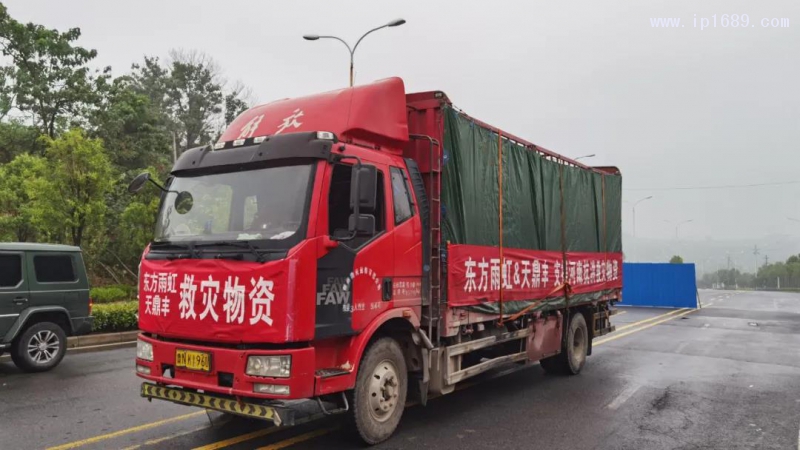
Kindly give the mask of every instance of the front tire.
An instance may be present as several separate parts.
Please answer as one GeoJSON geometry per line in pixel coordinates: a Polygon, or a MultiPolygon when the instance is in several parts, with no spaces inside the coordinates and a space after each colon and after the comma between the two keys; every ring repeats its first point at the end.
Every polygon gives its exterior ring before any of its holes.
{"type": "Polygon", "coordinates": [[[567,375],[575,375],[579,374],[585,364],[588,351],[589,341],[589,335],[587,326],[583,315],[579,312],[574,312],[570,321],[566,345],[559,354],[542,360],[541,359],[540,364],[544,371],[550,374],[567,375]]]}
{"type": "Polygon", "coordinates": [[[357,432],[365,443],[373,445],[388,439],[396,429],[402,416],[406,400],[408,379],[406,364],[401,348],[394,339],[384,337],[374,342],[367,350],[361,362],[353,395],[352,417],[357,432]]]}
{"type": "Polygon", "coordinates": [[[24,331],[15,341],[10,352],[13,361],[18,368],[29,373],[49,371],[58,365],[65,355],[67,342],[66,335],[63,329],[57,324],[50,322],[41,322],[33,325],[24,331]]]}

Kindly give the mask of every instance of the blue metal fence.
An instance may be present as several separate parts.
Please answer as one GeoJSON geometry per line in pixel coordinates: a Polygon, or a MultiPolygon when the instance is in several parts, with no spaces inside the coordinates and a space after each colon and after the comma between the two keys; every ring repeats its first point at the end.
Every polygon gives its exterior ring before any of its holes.
{"type": "Polygon", "coordinates": [[[640,263],[623,263],[623,292],[621,305],[626,306],[670,307],[675,308],[697,308],[697,293],[695,269],[694,264],[640,263]]]}

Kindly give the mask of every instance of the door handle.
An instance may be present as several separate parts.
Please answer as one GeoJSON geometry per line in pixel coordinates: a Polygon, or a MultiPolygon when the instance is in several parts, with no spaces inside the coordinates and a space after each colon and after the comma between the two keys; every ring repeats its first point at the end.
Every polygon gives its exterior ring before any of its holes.
{"type": "Polygon", "coordinates": [[[13,303],[17,305],[21,305],[28,302],[28,299],[23,297],[18,297],[13,299],[13,303]]]}
{"type": "Polygon", "coordinates": [[[393,291],[393,284],[391,278],[386,278],[383,280],[383,284],[382,301],[389,301],[392,299],[393,291]]]}

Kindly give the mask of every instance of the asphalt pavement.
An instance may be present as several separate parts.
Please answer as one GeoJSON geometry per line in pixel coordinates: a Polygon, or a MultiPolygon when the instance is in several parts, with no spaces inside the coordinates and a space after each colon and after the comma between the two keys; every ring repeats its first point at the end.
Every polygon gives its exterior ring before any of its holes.
{"type": "MultiPolygon", "coordinates": [[[[800,294],[759,292],[701,291],[702,310],[675,310],[627,308],[613,319],[619,331],[596,340],[594,352],[581,375],[573,377],[546,376],[537,365],[500,378],[469,385],[450,395],[431,400],[426,407],[408,407],[396,435],[376,449],[524,449],[537,448],[576,449],[799,449],[800,416],[800,294]]],[[[140,380],[133,374],[134,348],[68,355],[59,367],[46,374],[22,374],[9,363],[0,363],[0,449],[106,449],[119,448],[164,449],[221,448],[244,449],[340,449],[363,448],[335,417],[292,428],[274,428],[258,422],[242,420],[225,421],[213,414],[213,425],[203,410],[155,401],[150,403],[138,396],[140,380]]]]}

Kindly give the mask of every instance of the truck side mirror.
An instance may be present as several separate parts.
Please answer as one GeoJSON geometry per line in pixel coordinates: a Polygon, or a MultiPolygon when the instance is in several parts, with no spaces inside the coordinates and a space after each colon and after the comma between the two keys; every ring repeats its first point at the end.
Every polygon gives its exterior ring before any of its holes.
{"type": "Polygon", "coordinates": [[[351,233],[355,233],[356,236],[374,236],[376,229],[376,220],[374,215],[368,214],[361,214],[357,217],[354,213],[349,216],[349,229],[351,233]]]}
{"type": "Polygon", "coordinates": [[[144,186],[150,178],[150,174],[147,172],[143,172],[134,178],[129,185],[127,189],[129,193],[138,193],[144,186]]]}
{"type": "Polygon", "coordinates": [[[350,207],[352,211],[357,213],[356,206],[356,202],[358,201],[359,210],[363,209],[369,211],[374,210],[376,206],[377,190],[377,171],[375,166],[359,164],[353,167],[351,178],[351,186],[350,207]]]}

